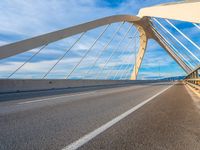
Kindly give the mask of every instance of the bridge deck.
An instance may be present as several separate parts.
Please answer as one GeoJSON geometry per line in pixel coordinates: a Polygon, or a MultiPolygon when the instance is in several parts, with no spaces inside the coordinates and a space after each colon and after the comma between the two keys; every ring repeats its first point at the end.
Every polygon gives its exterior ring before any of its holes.
{"type": "Polygon", "coordinates": [[[171,86],[169,83],[157,84],[139,85],[105,89],[101,89],[93,91],[89,91],[73,94],[69,94],[49,96],[41,98],[15,100],[11,101],[5,101],[0,103],[0,149],[61,149],[79,139],[82,139],[83,136],[94,131],[111,121],[112,119],[137,106],[154,95],[150,102],[147,103],[126,117],[112,125],[112,126],[83,145],[80,149],[195,149],[199,149],[200,145],[200,115],[199,98],[192,98],[183,84],[178,83],[159,95],[158,93],[171,86]]]}
{"type": "Polygon", "coordinates": [[[177,84],[163,94],[157,97],[152,101],[136,112],[132,114],[119,123],[114,126],[99,136],[94,139],[90,142],[88,144],[84,145],[82,149],[136,149],[140,150],[142,149],[151,150],[162,149],[166,150],[173,149],[178,149],[187,150],[185,149],[199,150],[200,146],[200,99],[198,103],[193,103],[193,101],[183,85],[181,84],[177,84]]]}

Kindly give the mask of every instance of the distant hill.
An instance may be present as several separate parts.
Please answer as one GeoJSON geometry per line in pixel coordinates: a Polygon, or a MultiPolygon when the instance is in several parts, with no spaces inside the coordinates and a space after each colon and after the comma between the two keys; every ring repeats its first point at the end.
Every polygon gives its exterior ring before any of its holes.
{"type": "Polygon", "coordinates": [[[186,77],[184,76],[177,76],[175,77],[170,77],[159,79],[162,80],[182,80],[186,77]]]}

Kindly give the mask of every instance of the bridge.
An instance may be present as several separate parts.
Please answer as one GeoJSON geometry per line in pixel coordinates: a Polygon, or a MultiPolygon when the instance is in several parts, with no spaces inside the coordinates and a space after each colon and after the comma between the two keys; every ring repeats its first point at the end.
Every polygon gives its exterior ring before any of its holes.
{"type": "Polygon", "coordinates": [[[84,149],[182,149],[200,150],[200,77],[199,73],[200,67],[200,48],[199,44],[200,24],[200,1],[191,0],[182,2],[172,3],[143,8],[139,12],[137,16],[127,15],[118,15],[102,18],[67,28],[37,36],[20,41],[0,46],[0,55],[1,63],[14,64],[7,71],[1,72],[0,105],[0,149],[61,149],[65,150],[84,149]],[[182,68],[186,75],[182,80],[167,79],[143,80],[137,78],[143,61],[144,56],[148,49],[147,45],[149,40],[155,40],[169,56],[182,68]],[[184,33],[175,22],[184,23],[193,27],[197,40],[192,39],[189,34],[184,33]],[[11,59],[17,59],[16,55],[21,61],[16,64],[12,63],[11,59]],[[39,64],[41,70],[34,70],[35,64],[39,64]],[[56,54],[51,54],[51,49],[58,49],[56,54]],[[41,61],[34,61],[39,57],[41,61]],[[174,35],[177,32],[179,36],[174,35]]]}

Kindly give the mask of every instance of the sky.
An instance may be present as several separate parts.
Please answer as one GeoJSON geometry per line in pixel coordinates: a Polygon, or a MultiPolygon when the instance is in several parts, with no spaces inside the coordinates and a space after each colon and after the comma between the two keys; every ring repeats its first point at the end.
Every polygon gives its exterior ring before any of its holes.
{"type": "MultiPolygon", "coordinates": [[[[172,2],[174,0],[58,0],[14,0],[10,1],[6,0],[0,0],[0,46],[22,40],[46,33],[58,30],[89,21],[100,18],[113,15],[122,14],[137,15],[140,8],[146,7],[163,3],[172,2]]],[[[138,43],[132,48],[128,47],[128,50],[122,54],[123,47],[126,47],[127,41],[131,40],[130,37],[134,35],[136,28],[132,27],[126,40],[121,43],[120,48],[116,47],[120,39],[130,26],[131,25],[125,22],[117,35],[118,40],[114,40],[112,44],[96,63],[96,66],[90,65],[95,62],[95,59],[99,52],[109,39],[113,33],[120,25],[120,23],[115,23],[108,27],[104,36],[100,41],[96,43],[93,49],[72,74],[70,73],[94,41],[97,36],[103,32],[106,26],[100,27],[95,30],[89,31],[85,34],[78,44],[74,46],[68,55],[48,74],[47,78],[66,78],[69,74],[71,75],[70,78],[94,78],[94,77],[107,79],[110,78],[114,79],[125,78],[129,78],[134,61],[134,48],[138,48],[138,43]],[[105,65],[106,60],[108,60],[113,49],[117,49],[115,54],[111,57],[111,61],[105,65]],[[89,74],[87,70],[90,69],[89,74]]],[[[150,40],[140,69],[138,79],[153,79],[185,75],[185,73],[177,63],[154,41],[150,40]]],[[[12,78],[39,78],[43,77],[51,67],[79,37],[81,35],[75,35],[75,36],[62,40],[47,46],[34,58],[13,75],[12,78]]],[[[6,78],[37,51],[40,49],[38,48],[6,59],[0,60],[0,78],[6,78]]],[[[195,28],[189,24],[172,21],[186,33],[189,28],[192,32],[189,34],[194,37],[196,33],[195,28]]],[[[173,32],[175,31],[166,25],[167,28],[173,32]]],[[[136,37],[139,37],[136,32],[136,37]]],[[[198,40],[194,42],[199,42],[198,40]]]]}

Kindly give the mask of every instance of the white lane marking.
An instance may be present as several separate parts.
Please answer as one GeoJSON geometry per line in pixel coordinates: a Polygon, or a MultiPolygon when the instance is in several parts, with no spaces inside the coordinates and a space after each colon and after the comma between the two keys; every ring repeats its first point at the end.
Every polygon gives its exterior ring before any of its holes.
{"type": "Polygon", "coordinates": [[[167,90],[168,89],[172,87],[174,85],[171,85],[169,86],[163,90],[151,97],[141,103],[137,105],[120,115],[108,122],[100,127],[89,133],[80,138],[76,141],[75,141],[62,149],[63,150],[75,150],[82,146],[91,140],[95,137],[109,128],[118,122],[132,113],[150,101],[167,90]]]}
{"type": "Polygon", "coordinates": [[[82,93],[70,95],[60,96],[56,97],[52,97],[43,99],[36,100],[21,102],[17,104],[25,104],[39,102],[46,101],[59,98],[64,98],[65,96],[65,98],[69,97],[78,96],[92,94],[97,92],[95,91],[91,91],[93,92],[82,93]]]}

